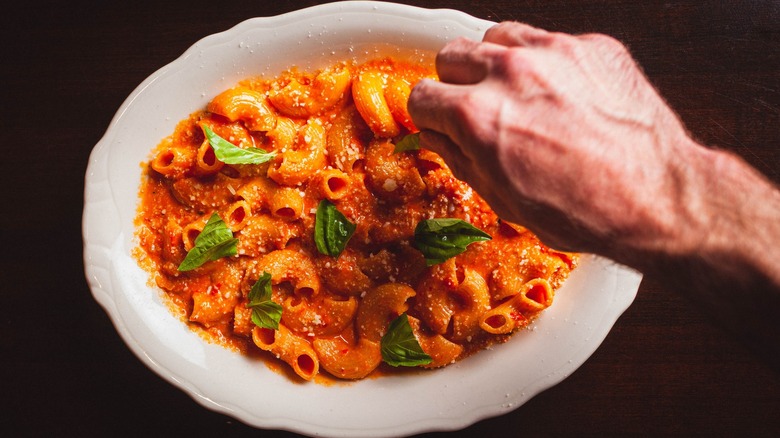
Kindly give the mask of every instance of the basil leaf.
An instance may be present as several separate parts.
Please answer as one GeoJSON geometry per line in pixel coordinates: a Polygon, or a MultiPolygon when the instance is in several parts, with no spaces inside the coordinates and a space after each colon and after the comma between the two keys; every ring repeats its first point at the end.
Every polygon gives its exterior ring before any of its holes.
{"type": "Polygon", "coordinates": [[[422,252],[425,257],[427,266],[435,265],[464,252],[469,244],[480,241],[491,240],[491,236],[483,231],[460,219],[452,218],[438,218],[421,221],[415,229],[414,239],[412,245],[417,249],[422,252]]]}
{"type": "Polygon", "coordinates": [[[317,249],[320,253],[336,257],[344,250],[349,240],[356,229],[356,225],[352,223],[336,208],[334,204],[327,200],[321,200],[316,211],[315,221],[314,238],[317,249]]]}
{"type": "Polygon", "coordinates": [[[383,360],[390,365],[395,367],[402,366],[414,366],[430,364],[433,361],[431,356],[425,353],[422,349],[413,332],[408,320],[408,315],[404,313],[391,322],[387,332],[381,339],[380,347],[383,360]]]}
{"type": "Polygon", "coordinates": [[[263,328],[278,329],[282,313],[282,306],[272,300],[271,277],[270,273],[264,272],[253,285],[248,295],[248,300],[247,307],[252,309],[251,321],[257,326],[263,328]]]}
{"type": "Polygon", "coordinates": [[[402,138],[399,142],[395,144],[394,153],[398,153],[406,151],[419,150],[420,148],[420,139],[419,141],[420,134],[418,131],[417,133],[409,134],[402,138]]]}
{"type": "Polygon", "coordinates": [[[188,271],[196,268],[208,261],[212,261],[227,256],[231,256],[237,254],[237,245],[238,239],[233,237],[232,231],[225,224],[218,214],[214,213],[210,218],[201,232],[195,240],[193,248],[187,254],[185,258],[178,267],[178,271],[188,271]]]}
{"type": "Polygon", "coordinates": [[[258,148],[241,148],[234,145],[218,135],[208,127],[204,126],[203,130],[214,151],[216,157],[221,161],[227,164],[262,164],[274,158],[276,154],[275,152],[267,152],[258,148]]]}

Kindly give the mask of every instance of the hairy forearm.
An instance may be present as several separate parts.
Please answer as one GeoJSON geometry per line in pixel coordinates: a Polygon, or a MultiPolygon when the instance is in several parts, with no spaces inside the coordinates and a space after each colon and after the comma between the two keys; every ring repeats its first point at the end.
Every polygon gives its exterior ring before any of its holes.
{"type": "Polygon", "coordinates": [[[671,223],[678,222],[652,244],[636,245],[637,241],[617,242],[610,257],[634,267],[670,285],[715,319],[717,323],[752,347],[776,368],[780,370],[780,326],[777,322],[780,312],[780,192],[774,185],[739,158],[726,152],[696,147],[689,151],[696,156],[686,158],[677,193],[669,195],[678,198],[676,217],[671,223]]]}
{"type": "Polygon", "coordinates": [[[637,269],[676,288],[740,338],[753,345],[780,368],[780,279],[780,191],[737,156],[698,145],[689,136],[681,122],[650,84],[622,44],[604,35],[570,35],[552,33],[519,23],[502,23],[488,30],[482,43],[459,39],[447,45],[436,58],[439,81],[420,81],[410,95],[409,111],[421,131],[421,145],[442,155],[456,176],[468,182],[503,219],[523,224],[550,246],[560,250],[600,254],[637,269]]]}

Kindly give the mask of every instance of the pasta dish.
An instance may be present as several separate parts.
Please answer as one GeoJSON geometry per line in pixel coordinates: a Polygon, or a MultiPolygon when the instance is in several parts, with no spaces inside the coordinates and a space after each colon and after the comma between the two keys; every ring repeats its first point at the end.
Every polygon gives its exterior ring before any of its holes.
{"type": "Polygon", "coordinates": [[[249,78],[216,96],[203,108],[178,123],[173,133],[156,145],[144,167],[136,225],[136,258],[186,322],[222,345],[278,360],[305,381],[324,374],[349,381],[403,367],[439,368],[507,339],[551,305],[556,291],[576,265],[577,255],[551,250],[521,226],[501,220],[477,193],[453,175],[439,155],[419,147],[417,130],[405,106],[414,83],[436,75],[429,67],[393,58],[381,58],[362,63],[342,62],[314,72],[291,69],[273,78],[249,78]]]}

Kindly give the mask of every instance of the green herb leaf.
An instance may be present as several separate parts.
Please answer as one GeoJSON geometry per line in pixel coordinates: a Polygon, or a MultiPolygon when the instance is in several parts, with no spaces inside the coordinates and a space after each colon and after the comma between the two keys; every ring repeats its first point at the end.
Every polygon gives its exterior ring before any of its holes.
{"type": "Polygon", "coordinates": [[[178,267],[178,271],[188,271],[196,268],[208,261],[216,260],[222,257],[235,255],[237,252],[237,245],[238,239],[233,237],[232,231],[225,224],[218,214],[214,213],[210,218],[201,232],[195,240],[193,248],[187,254],[185,258],[178,267]]]}
{"type": "Polygon", "coordinates": [[[274,158],[276,154],[275,152],[267,152],[258,148],[241,148],[234,145],[218,135],[208,127],[204,126],[203,130],[214,151],[216,157],[221,161],[227,164],[262,164],[274,158]]]}
{"type": "Polygon", "coordinates": [[[420,134],[418,131],[417,133],[409,134],[402,138],[399,142],[395,144],[394,153],[398,153],[406,151],[419,150],[420,148],[420,134]]]}
{"type": "Polygon", "coordinates": [[[382,358],[385,362],[394,367],[403,366],[412,366],[425,365],[432,362],[432,357],[424,352],[416,338],[409,323],[407,314],[405,312],[392,321],[386,334],[382,337],[380,345],[382,358]]]}
{"type": "Polygon", "coordinates": [[[253,285],[249,293],[247,307],[252,309],[251,321],[257,326],[263,328],[278,329],[282,314],[282,306],[272,300],[271,277],[270,273],[264,272],[253,285]]]}
{"type": "Polygon", "coordinates": [[[416,228],[412,245],[424,254],[427,266],[435,265],[464,252],[469,244],[480,241],[491,240],[491,236],[483,231],[462,220],[453,218],[440,218],[421,221],[416,228]]]}
{"type": "Polygon", "coordinates": [[[321,200],[316,211],[315,222],[314,238],[317,249],[320,253],[336,257],[344,250],[349,240],[356,229],[356,225],[352,223],[336,208],[334,204],[327,200],[321,200]]]}

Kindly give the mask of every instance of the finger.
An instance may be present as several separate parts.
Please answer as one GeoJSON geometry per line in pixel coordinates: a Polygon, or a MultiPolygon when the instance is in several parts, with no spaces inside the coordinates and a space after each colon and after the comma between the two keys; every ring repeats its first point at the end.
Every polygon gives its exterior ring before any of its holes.
{"type": "Polygon", "coordinates": [[[469,154],[456,143],[446,135],[434,131],[426,130],[420,132],[420,146],[440,155],[447,165],[454,177],[467,183],[472,189],[486,200],[496,213],[500,215],[508,210],[503,198],[497,195],[497,191],[495,185],[497,180],[494,176],[482,162],[469,154]]]}
{"type": "Polygon", "coordinates": [[[483,37],[483,41],[510,47],[517,46],[533,47],[548,45],[553,35],[547,31],[524,23],[514,22],[502,22],[488,29],[483,37]]]}
{"type": "Polygon", "coordinates": [[[464,176],[470,174],[469,168],[474,162],[463,153],[462,149],[447,136],[439,132],[428,130],[424,130],[420,132],[420,146],[433,152],[441,156],[456,178],[464,180],[464,176]]]}
{"type": "Polygon", "coordinates": [[[465,182],[490,205],[494,212],[501,217],[518,223],[522,220],[511,193],[507,191],[509,185],[500,172],[495,172],[495,167],[471,155],[446,135],[433,131],[426,130],[420,132],[420,146],[440,155],[447,165],[455,178],[465,182]]]}
{"type": "Polygon", "coordinates": [[[436,56],[436,68],[439,78],[442,82],[456,84],[471,84],[476,83],[485,78],[488,72],[488,68],[487,59],[481,55],[479,49],[482,43],[464,38],[459,38],[447,44],[436,56]]]}
{"type": "Polygon", "coordinates": [[[451,136],[454,132],[455,118],[453,112],[454,105],[462,98],[461,86],[455,86],[424,78],[413,87],[407,105],[409,112],[415,125],[421,130],[427,129],[443,133],[451,136]]]}

